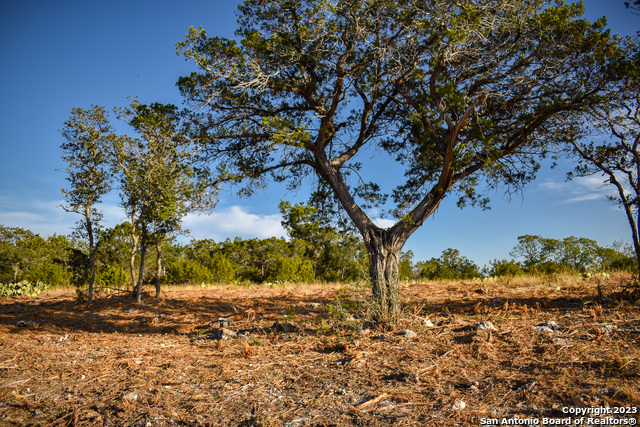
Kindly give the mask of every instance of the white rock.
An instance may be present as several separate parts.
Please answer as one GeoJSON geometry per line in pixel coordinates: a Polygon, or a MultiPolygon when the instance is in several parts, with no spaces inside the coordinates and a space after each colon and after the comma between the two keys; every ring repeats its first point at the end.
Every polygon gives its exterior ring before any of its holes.
{"type": "Polygon", "coordinates": [[[403,336],[406,338],[413,338],[417,337],[417,334],[413,331],[409,329],[408,329],[403,332],[403,336]]]}
{"type": "Polygon", "coordinates": [[[131,392],[123,396],[123,400],[133,402],[138,400],[138,396],[139,397],[137,392],[131,392]]]}
{"type": "Polygon", "coordinates": [[[466,408],[466,404],[464,401],[460,400],[456,400],[453,405],[452,408],[454,411],[460,411],[466,408]]]}
{"type": "Polygon", "coordinates": [[[484,322],[479,322],[475,327],[475,329],[479,331],[484,330],[497,330],[497,329],[493,324],[492,322],[488,321],[482,321],[484,322]]]}
{"type": "Polygon", "coordinates": [[[560,330],[562,328],[554,321],[549,321],[533,326],[533,329],[536,329],[544,333],[549,333],[560,330]]]}

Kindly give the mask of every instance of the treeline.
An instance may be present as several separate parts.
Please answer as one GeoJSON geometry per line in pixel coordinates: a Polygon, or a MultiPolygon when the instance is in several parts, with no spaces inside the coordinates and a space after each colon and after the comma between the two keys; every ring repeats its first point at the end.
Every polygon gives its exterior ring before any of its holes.
{"type": "MultiPolygon", "coordinates": [[[[210,239],[194,240],[185,245],[174,241],[166,243],[163,250],[165,261],[162,273],[162,282],[167,285],[225,283],[346,282],[368,280],[368,261],[364,245],[354,236],[320,224],[308,216],[311,208],[283,204],[284,222],[292,238],[244,239],[239,238],[218,242],[210,239]]],[[[592,239],[570,237],[560,240],[531,235],[520,236],[510,255],[521,260],[495,260],[482,268],[455,249],[445,249],[440,257],[414,263],[411,251],[402,253],[400,264],[400,280],[437,280],[470,279],[484,276],[509,277],[520,275],[543,275],[559,273],[582,273],[594,271],[634,271],[636,262],[632,248],[619,242],[609,248],[601,247],[592,239]]],[[[57,235],[44,238],[28,230],[0,226],[0,282],[4,284],[15,283],[23,280],[43,282],[52,286],[75,286],[83,290],[88,282],[89,262],[86,243],[79,239],[57,235]]],[[[126,222],[100,232],[96,247],[96,289],[131,289],[130,268],[131,224],[126,222]]],[[[148,283],[155,279],[154,247],[146,260],[143,268],[148,271],[148,283]]]]}
{"type": "Polygon", "coordinates": [[[469,279],[479,277],[512,277],[526,275],[549,275],[561,273],[576,274],[591,272],[610,272],[614,271],[637,272],[637,262],[633,248],[629,245],[621,242],[614,243],[612,247],[601,247],[595,240],[570,236],[561,240],[534,235],[518,236],[518,243],[510,253],[513,259],[495,259],[482,269],[472,261],[461,255],[457,249],[446,249],[439,258],[434,258],[425,262],[417,262],[415,271],[419,277],[432,280],[447,279],[469,279]]]}

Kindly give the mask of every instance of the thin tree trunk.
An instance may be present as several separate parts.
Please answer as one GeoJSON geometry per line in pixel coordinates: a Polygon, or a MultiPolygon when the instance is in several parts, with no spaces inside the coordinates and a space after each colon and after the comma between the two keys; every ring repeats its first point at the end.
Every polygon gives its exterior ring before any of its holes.
{"type": "Polygon", "coordinates": [[[90,206],[85,206],[85,215],[87,232],[89,240],[89,264],[90,272],[88,292],[87,299],[87,304],[92,304],[94,296],[95,270],[95,256],[94,237],[92,224],[91,219],[91,215],[90,206]]]}
{"type": "Polygon", "coordinates": [[[141,231],[140,252],[140,263],[139,268],[138,281],[136,291],[136,301],[141,303],[142,297],[142,287],[144,279],[144,274],[145,258],[147,247],[147,240],[146,231],[143,226],[141,231]]]}
{"type": "Polygon", "coordinates": [[[137,284],[135,268],[135,259],[137,251],[138,237],[135,231],[135,215],[136,214],[132,213],[131,218],[132,229],[131,233],[132,243],[132,247],[130,257],[130,272],[132,291],[133,293],[137,288],[137,284]]]}
{"type": "Polygon", "coordinates": [[[623,193],[621,193],[620,197],[623,202],[624,207],[632,233],[632,239],[634,247],[638,269],[638,278],[640,281],[640,238],[638,230],[638,222],[637,222],[640,218],[640,212],[638,212],[639,217],[634,219],[634,215],[632,207],[626,200],[623,193]]]}
{"type": "Polygon", "coordinates": [[[161,295],[161,286],[162,264],[162,242],[160,238],[156,238],[156,249],[157,253],[156,264],[157,269],[156,272],[156,281],[155,285],[156,289],[156,299],[160,299],[161,295]]]}

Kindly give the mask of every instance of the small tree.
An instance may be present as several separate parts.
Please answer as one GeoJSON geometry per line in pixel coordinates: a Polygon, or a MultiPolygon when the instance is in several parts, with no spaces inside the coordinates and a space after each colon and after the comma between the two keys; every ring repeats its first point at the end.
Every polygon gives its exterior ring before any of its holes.
{"type": "Polygon", "coordinates": [[[89,109],[73,108],[71,112],[71,117],[66,121],[61,133],[67,141],[60,146],[64,153],[62,159],[67,162],[66,172],[70,187],[61,189],[66,203],[63,207],[66,211],[75,213],[84,216],[78,226],[78,230],[88,238],[89,266],[89,282],[87,303],[93,303],[96,262],[95,255],[95,234],[98,229],[101,218],[101,214],[96,208],[102,197],[110,191],[112,177],[106,147],[114,142],[116,138],[104,107],[93,106],[89,109]]]}
{"type": "Polygon", "coordinates": [[[241,41],[208,36],[204,29],[192,29],[178,50],[194,62],[197,71],[179,80],[180,90],[192,104],[209,152],[220,162],[220,179],[247,182],[243,190],[249,193],[265,184],[267,176],[296,188],[309,174],[329,188],[360,233],[368,253],[371,285],[381,321],[393,321],[400,314],[399,263],[402,246],[452,191],[461,194],[460,207],[469,202],[485,206],[487,202],[475,192],[482,180],[492,187],[502,184],[517,188],[534,178],[538,165],[536,159],[556,143],[572,138],[573,117],[601,102],[616,74],[610,71],[612,61],[623,56],[600,20],[592,24],[580,18],[584,6],[535,0],[466,1],[416,0],[246,0],[239,8],[237,36],[241,41]],[[380,183],[363,181],[357,171],[368,164],[372,154],[385,155],[390,169],[404,168],[406,181],[388,192],[396,205],[390,209],[399,221],[385,230],[377,226],[366,210],[369,205],[385,202],[385,172],[380,183]]]}
{"type": "Polygon", "coordinates": [[[214,194],[210,189],[211,184],[208,178],[208,170],[197,166],[200,160],[198,150],[187,137],[183,127],[183,115],[175,106],[158,104],[145,105],[133,100],[129,108],[119,109],[117,115],[135,129],[141,138],[121,138],[113,151],[116,167],[119,173],[122,206],[131,218],[132,231],[131,274],[137,300],[141,301],[146,252],[150,244],[155,244],[157,253],[156,266],[156,298],[160,298],[162,266],[162,247],[168,237],[182,231],[182,220],[188,212],[208,210],[214,205],[214,194]],[[137,250],[140,254],[139,272],[136,280],[133,270],[137,250]]]}

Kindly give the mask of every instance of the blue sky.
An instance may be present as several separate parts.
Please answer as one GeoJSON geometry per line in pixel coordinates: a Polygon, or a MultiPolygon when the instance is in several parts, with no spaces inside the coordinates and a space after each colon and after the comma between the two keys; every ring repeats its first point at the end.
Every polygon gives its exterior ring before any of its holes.
{"type": "MultiPolygon", "coordinates": [[[[233,37],[236,1],[189,0],[182,2],[159,0],[115,0],[104,2],[85,0],[36,0],[4,2],[0,5],[0,33],[2,65],[0,69],[0,118],[2,125],[0,137],[0,225],[29,229],[43,236],[70,233],[77,216],[61,210],[60,188],[66,185],[59,147],[63,140],[59,132],[73,107],[87,108],[92,104],[114,107],[126,105],[128,97],[138,97],[143,102],[182,103],[175,84],[179,76],[189,73],[192,67],[175,53],[175,44],[183,39],[189,27],[203,26],[210,35],[233,37]]],[[[565,182],[564,178],[571,165],[566,162],[553,170],[545,168],[523,194],[508,200],[500,193],[492,194],[492,210],[485,211],[469,208],[461,210],[456,207],[454,198],[445,201],[438,210],[409,241],[404,249],[414,251],[416,261],[439,256],[444,249],[455,248],[481,266],[496,258],[507,258],[519,235],[536,234],[554,238],[573,236],[591,238],[606,246],[617,240],[629,240],[629,227],[623,214],[605,199],[608,189],[602,187],[602,178],[594,177],[565,182]]],[[[291,194],[274,184],[249,199],[242,199],[225,192],[213,216],[191,216],[185,221],[194,238],[222,240],[239,236],[245,238],[284,235],[277,206],[280,198],[294,202],[307,200],[308,193],[291,194]]],[[[626,11],[623,0],[586,0],[586,17],[592,20],[606,14],[612,33],[632,34],[640,29],[640,17],[626,11]]],[[[102,207],[107,225],[112,226],[124,220],[124,214],[118,206],[118,197],[114,194],[107,198],[102,207]]]]}

